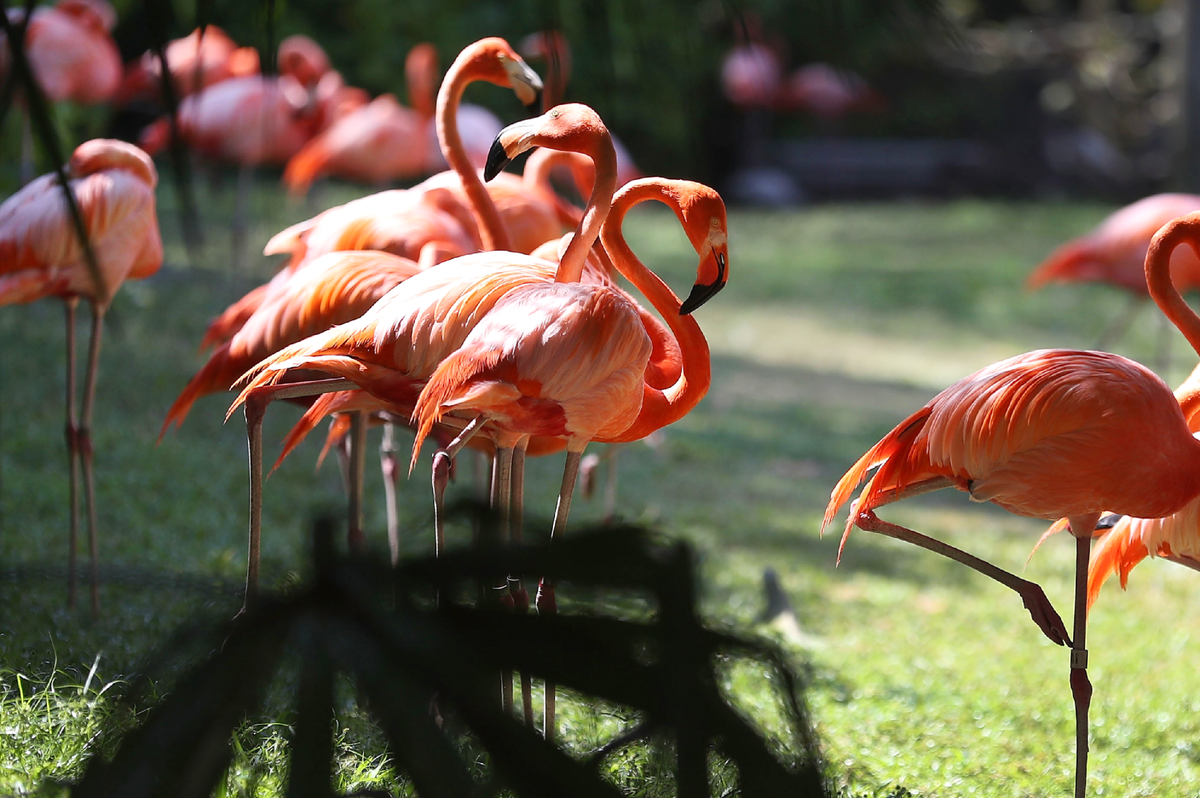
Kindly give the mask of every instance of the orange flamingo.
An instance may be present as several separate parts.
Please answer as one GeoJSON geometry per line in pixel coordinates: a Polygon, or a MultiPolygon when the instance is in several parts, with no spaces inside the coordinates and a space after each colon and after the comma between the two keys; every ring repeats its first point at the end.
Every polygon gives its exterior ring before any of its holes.
{"type": "Polygon", "coordinates": [[[406,72],[411,109],[401,106],[391,94],[382,95],[370,103],[343,116],[309,142],[289,160],[283,178],[292,195],[305,195],[316,178],[326,174],[350,180],[379,185],[394,179],[409,179],[431,172],[426,130],[434,115],[434,92],[436,77],[436,53],[431,45],[423,44],[411,49],[406,60],[406,72]]]}
{"type": "MultiPolygon", "coordinates": [[[[202,396],[229,389],[246,370],[285,346],[360,316],[392,288],[419,271],[420,267],[411,260],[376,251],[346,251],[325,254],[286,281],[270,283],[266,298],[235,334],[212,353],[208,361],[187,384],[168,412],[159,439],[172,424],[181,425],[193,403],[202,396]]],[[[348,491],[350,497],[349,530],[351,545],[358,548],[363,544],[361,500],[363,416],[355,416],[354,432],[358,440],[349,468],[348,491]]],[[[248,558],[247,591],[252,592],[256,588],[258,552],[254,550],[248,558]]],[[[389,542],[395,553],[399,541],[390,538],[389,542]]]]}
{"type": "MultiPolygon", "coordinates": [[[[507,291],[506,274],[517,280],[539,278],[523,275],[528,261],[553,269],[553,265],[511,252],[483,252],[451,260],[411,278],[388,294],[360,319],[286,348],[248,372],[249,385],[235,403],[234,409],[245,401],[251,454],[251,540],[257,539],[261,525],[261,419],[267,403],[275,398],[323,393],[358,386],[397,405],[411,409],[425,378],[459,345],[472,326],[501,296],[483,284],[490,280],[493,287],[507,291]],[[304,366],[343,377],[354,374],[355,382],[343,378],[321,386],[278,386],[266,392],[257,389],[276,383],[299,360],[313,361],[304,366]],[[380,348],[375,348],[376,325],[380,325],[380,348]],[[514,257],[522,262],[518,267],[508,262],[514,257]]],[[[595,240],[612,192],[611,183],[596,192],[560,267],[578,281],[590,243],[595,240]]],[[[591,110],[582,106],[562,120],[557,113],[541,141],[571,147],[573,124],[579,114],[599,122],[591,110]]]]}
{"type": "Polygon", "coordinates": [[[97,139],[79,145],[67,165],[71,188],[77,200],[99,271],[100,286],[95,283],[54,175],[45,175],[31,182],[0,205],[0,304],[24,303],[51,296],[62,298],[66,304],[67,340],[67,437],[70,465],[70,501],[68,605],[74,607],[78,498],[78,470],[81,464],[88,511],[88,535],[91,560],[91,600],[93,613],[98,612],[96,517],[93,490],[90,428],[103,316],[116,290],[125,279],[142,279],[156,272],[162,262],[162,248],[155,208],[156,171],[149,157],[132,145],[120,141],[97,139]],[[75,409],[75,311],[81,296],[92,304],[93,318],[81,411],[77,419],[75,409]]]}
{"type": "MultiPolygon", "coordinates": [[[[718,194],[701,184],[653,178],[630,183],[616,195],[601,235],[617,269],[647,297],[677,336],[684,359],[680,380],[665,390],[649,386],[644,377],[652,348],[638,307],[622,292],[594,283],[565,283],[548,279],[514,288],[476,325],[459,348],[437,367],[419,397],[412,416],[419,424],[414,461],[424,436],[449,413],[469,420],[476,430],[485,423],[499,451],[500,497],[515,470],[513,456],[533,435],[566,439],[567,459],[552,528],[552,539],[564,533],[583,450],[590,441],[623,442],[639,439],[687,414],[706,393],[710,378],[709,349],[698,326],[688,315],[724,287],[728,274],[725,210],[718,194]],[[631,251],[619,231],[624,214],[632,205],[651,199],[663,202],[676,212],[700,258],[696,285],[687,302],[682,302],[631,251]]],[[[553,582],[543,579],[535,602],[540,613],[556,612],[553,582]]],[[[554,685],[546,684],[544,731],[552,739],[554,727],[554,685]]]]}
{"type": "Polygon", "coordinates": [[[548,223],[526,218],[529,208],[507,198],[517,194],[511,187],[499,212],[463,149],[456,127],[457,107],[467,85],[480,80],[511,88],[523,103],[533,103],[542,82],[502,38],[485,38],[465,48],[447,74],[437,98],[437,123],[453,171],[438,175],[407,191],[384,191],[334,208],[280,232],[268,242],[263,254],[292,253],[293,262],[339,248],[376,249],[395,252],[394,235],[409,239],[414,235],[406,221],[422,198],[467,226],[475,244],[468,250],[507,248],[506,223],[511,223],[521,233],[521,240],[542,236],[527,246],[531,249],[562,230],[553,206],[541,215],[552,220],[548,223]],[[547,227],[554,232],[543,236],[547,227]]]}
{"type": "MultiPolygon", "coordinates": [[[[871,469],[879,467],[854,504],[842,538],[843,546],[852,526],[908,541],[955,559],[1017,591],[1042,631],[1056,644],[1072,643],[1071,684],[1076,707],[1077,751],[1076,794],[1082,797],[1086,783],[1088,706],[1091,693],[1085,644],[1088,553],[1093,529],[1105,510],[1141,517],[1168,516],[1200,493],[1200,442],[1192,437],[1175,396],[1157,376],[1136,362],[1109,353],[1043,349],[991,365],[946,389],[877,443],[843,476],[834,489],[824,517],[823,529],[871,469]],[[1048,518],[1067,517],[1077,544],[1074,640],[1038,586],[946,544],[877,518],[875,508],[942,487],[954,487],[1020,515],[1048,518]],[[1120,467],[1113,467],[1113,451],[1122,453],[1120,467]]],[[[1145,270],[1150,295],[1200,354],[1200,319],[1186,304],[1171,281],[1170,256],[1179,243],[1200,241],[1200,213],[1167,223],[1150,243],[1145,270]]]]}
{"type": "MultiPolygon", "coordinates": [[[[1119,573],[1121,589],[1126,590],[1131,569],[1147,557],[1160,557],[1200,571],[1200,497],[1196,497],[1170,516],[1159,518],[1138,518],[1126,515],[1108,514],[1101,517],[1096,530],[1098,541],[1092,551],[1088,570],[1087,605],[1089,611],[1097,598],[1103,584],[1114,572],[1119,573]]],[[[1200,365],[1176,390],[1175,394],[1189,428],[1195,434],[1200,432],[1200,365]]],[[[1061,519],[1047,530],[1038,545],[1051,535],[1067,528],[1067,519],[1061,519]]]]}
{"type": "MultiPolygon", "coordinates": [[[[1135,312],[1149,296],[1144,271],[1145,256],[1152,236],[1167,222],[1200,208],[1200,196],[1187,194],[1159,194],[1144,198],[1113,213],[1092,231],[1061,246],[1027,277],[1027,288],[1036,289],[1052,282],[1107,282],[1130,293],[1131,300],[1125,313],[1116,317],[1101,336],[1098,347],[1116,339],[1129,324],[1135,312]]],[[[1172,281],[1180,292],[1200,288],[1200,260],[1190,248],[1181,248],[1172,255],[1170,267],[1172,281]]],[[[1166,341],[1165,337],[1160,347],[1160,357],[1166,341]]]]}
{"type": "MultiPolygon", "coordinates": [[[[220,28],[211,24],[195,30],[187,36],[168,42],[164,52],[175,96],[180,99],[191,95],[211,85],[231,78],[257,74],[260,68],[259,57],[254,47],[240,47],[220,28]]],[[[122,104],[142,100],[157,101],[161,92],[162,66],[155,52],[149,50],[127,66],[119,89],[113,100],[122,104]]]]}

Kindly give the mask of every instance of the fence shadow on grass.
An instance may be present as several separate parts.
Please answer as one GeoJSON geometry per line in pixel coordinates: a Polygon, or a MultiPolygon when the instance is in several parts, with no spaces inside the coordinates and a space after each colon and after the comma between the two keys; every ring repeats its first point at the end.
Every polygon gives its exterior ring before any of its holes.
{"type": "MultiPolygon", "coordinates": [[[[230,737],[242,719],[258,710],[286,655],[299,656],[301,674],[292,696],[295,708],[287,796],[331,796],[335,680],[341,674],[352,676],[360,699],[381,728],[396,768],[423,797],[492,794],[503,788],[522,795],[619,796],[605,776],[604,758],[633,741],[649,739],[672,759],[676,795],[712,795],[712,757],[734,771],[739,793],[749,796],[830,796],[817,740],[794,675],[774,648],[704,628],[697,618],[692,550],[636,527],[583,531],[550,546],[483,547],[409,562],[394,570],[372,559],[334,554],[332,522],[317,522],[310,580],[285,595],[269,595],[243,616],[200,633],[190,630],[166,648],[212,652],[188,670],[107,762],[96,756],[72,793],[76,798],[113,795],[209,796],[231,761],[230,737]],[[525,672],[601,701],[629,708],[641,721],[588,759],[576,758],[538,736],[498,706],[498,673],[525,672]],[[606,615],[563,614],[547,617],[500,611],[490,602],[479,605],[480,586],[502,583],[509,575],[546,576],[601,593],[636,598],[646,606],[637,621],[606,615]],[[781,701],[790,736],[783,754],[724,700],[719,668],[731,658],[758,660],[782,689],[781,701]],[[472,775],[473,761],[485,753],[488,764],[483,782],[472,775]]],[[[156,689],[151,668],[144,685],[134,685],[125,700],[145,703],[145,691],[156,689]]],[[[179,657],[167,649],[159,654],[159,666],[179,657]]]]}

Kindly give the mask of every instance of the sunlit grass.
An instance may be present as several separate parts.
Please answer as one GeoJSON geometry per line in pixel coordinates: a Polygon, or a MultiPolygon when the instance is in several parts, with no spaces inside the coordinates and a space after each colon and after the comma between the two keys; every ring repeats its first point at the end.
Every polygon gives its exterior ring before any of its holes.
{"type": "MultiPolygon", "coordinates": [[[[653,444],[628,446],[621,455],[620,514],[693,541],[699,550],[705,615],[715,625],[747,632],[762,608],[762,572],[773,566],[793,600],[807,645],[780,640],[812,687],[808,696],[838,781],[853,795],[1004,796],[1067,794],[1075,755],[1066,652],[1045,641],[1011,592],[935,555],[856,530],[835,569],[840,524],[822,540],[817,531],[830,488],[846,467],[879,436],[949,382],[993,360],[1041,346],[1091,346],[1125,297],[1096,286],[1024,292],[1023,275],[1059,242],[1090,227],[1109,210],[1100,206],[965,201],[815,207],[786,212],[732,211],[730,218],[731,278],[728,289],[696,314],[712,345],[714,376],[709,398],[653,444]]],[[[245,561],[246,476],[244,430],[238,418],[222,424],[229,396],[203,398],[182,428],[155,444],[165,409],[201,361],[195,350],[206,319],[271,273],[272,265],[250,252],[235,270],[229,248],[232,180],[215,190],[203,179],[196,185],[206,217],[207,249],[192,265],[180,244],[169,184],[160,191],[168,263],[156,278],[121,289],[104,346],[94,429],[104,613],[98,621],[65,610],[66,478],[63,426],[64,356],[61,307],[51,302],[0,310],[0,546],[1,792],[23,794],[77,777],[81,760],[113,742],[95,738],[96,718],[114,706],[102,686],[123,683],[180,623],[199,617],[226,617],[238,609],[245,561]],[[99,654],[98,677],[82,687],[99,654]]],[[[1092,795],[1195,795],[1200,783],[1196,677],[1200,624],[1189,609],[1195,574],[1152,561],[1134,571],[1128,595],[1109,585],[1096,607],[1089,632],[1093,684],[1092,795]]],[[[312,513],[343,503],[336,468],[311,471],[320,440],[312,440],[266,482],[264,582],[287,585],[303,567],[312,513]]],[[[888,509],[883,516],[944,539],[1018,573],[1044,525],[951,495],[936,495],[888,509]]],[[[242,728],[224,794],[279,794],[285,784],[289,707],[279,705],[242,728]]],[[[347,698],[339,720],[337,787],[345,791],[391,782],[390,766],[367,716],[347,698]]],[[[630,242],[681,293],[692,283],[696,261],[672,215],[638,210],[627,221],[630,242]]],[[[670,767],[636,745],[606,761],[622,788],[639,795],[671,795],[670,767]]],[[[568,701],[560,708],[565,744],[584,754],[635,720],[568,701]]],[[[775,734],[781,733],[776,689],[755,666],[738,666],[727,674],[731,699],[775,734]]],[[[1073,548],[1066,540],[1049,540],[1026,571],[1069,618],[1073,548]]],[[[271,233],[311,213],[264,182],[252,199],[248,240],[256,251],[271,233]]],[[[418,476],[401,487],[406,553],[432,550],[426,478],[418,476]]],[[[536,516],[550,515],[562,460],[557,457],[530,462],[527,509],[536,516]]],[[[1155,326],[1147,311],[1117,349],[1148,363],[1154,355],[1155,326]]],[[[368,530],[371,546],[385,548],[379,476],[368,467],[368,530]]],[[[266,441],[279,441],[298,414],[290,407],[271,407],[266,441]]],[[[1193,363],[1178,340],[1169,381],[1179,381],[1193,363]]],[[[577,500],[572,522],[598,521],[600,507],[577,500]]],[[[329,185],[320,203],[328,206],[363,192],[329,185]]],[[[453,492],[468,493],[475,464],[465,462],[453,492]]],[[[450,529],[451,545],[466,545],[470,530],[462,524],[450,529]]]]}

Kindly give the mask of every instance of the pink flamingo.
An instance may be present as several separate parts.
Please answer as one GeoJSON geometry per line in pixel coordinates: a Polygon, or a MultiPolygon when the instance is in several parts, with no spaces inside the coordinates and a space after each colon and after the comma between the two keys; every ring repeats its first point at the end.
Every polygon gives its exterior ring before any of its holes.
{"type": "MultiPolygon", "coordinates": [[[[81,104],[97,104],[109,101],[119,88],[122,67],[118,50],[110,32],[116,23],[116,12],[105,0],[61,0],[55,6],[35,8],[25,27],[24,48],[33,76],[48,99],[53,102],[69,101],[81,104]]],[[[25,113],[22,135],[21,183],[27,183],[33,174],[32,133],[25,113]]],[[[0,51],[0,76],[11,72],[11,56],[6,40],[0,51]]],[[[23,10],[14,8],[7,11],[9,21],[15,25],[25,21],[23,10]]]]}
{"type": "Polygon", "coordinates": [[[70,501],[68,605],[74,607],[78,500],[78,469],[82,469],[88,513],[87,521],[91,568],[91,600],[93,613],[98,613],[98,563],[90,428],[104,312],[124,279],[143,279],[158,270],[163,257],[155,207],[156,170],[148,156],[131,144],[98,138],[81,144],[72,154],[67,170],[99,272],[92,275],[54,174],[35,179],[0,205],[0,304],[25,303],[49,296],[61,298],[66,306],[67,338],[67,437],[70,465],[70,501]],[[81,296],[91,302],[93,317],[81,411],[75,416],[75,312],[81,296]]]}
{"type": "MultiPolygon", "coordinates": [[[[1192,437],[1175,396],[1157,376],[1136,362],[1109,353],[1071,350],[1039,350],[996,363],[952,385],[903,422],[860,458],[835,486],[822,523],[825,527],[871,469],[878,467],[854,505],[845,528],[843,546],[852,526],[908,541],[955,559],[1015,590],[1039,626],[1054,643],[1072,643],[1071,682],[1076,711],[1077,743],[1076,796],[1086,793],[1087,715],[1091,694],[1085,645],[1088,554],[1096,522],[1107,509],[1144,518],[1169,515],[1200,494],[1200,442],[1192,437]],[[874,510],[898,500],[945,487],[954,487],[1020,515],[1047,518],[1066,517],[1077,542],[1074,640],[1039,587],[962,551],[876,517],[874,510]]],[[[1200,354],[1200,317],[1188,307],[1171,281],[1170,258],[1178,244],[1200,242],[1200,212],[1168,223],[1151,241],[1144,270],[1150,295],[1200,354]]]]}
{"type": "MultiPolygon", "coordinates": [[[[221,81],[259,73],[260,65],[257,49],[250,47],[240,47],[220,28],[211,24],[195,30],[187,36],[168,42],[164,52],[176,98],[181,99],[221,81]]],[[[155,52],[147,51],[135,61],[127,65],[121,85],[114,99],[119,105],[141,100],[158,101],[161,92],[162,66],[155,52]]]]}
{"type": "MultiPolygon", "coordinates": [[[[1068,242],[1057,249],[1030,274],[1026,283],[1028,288],[1037,289],[1048,283],[1099,282],[1110,284],[1129,292],[1131,300],[1125,313],[1114,318],[1097,343],[1098,349],[1119,337],[1129,325],[1135,312],[1149,297],[1144,270],[1145,257],[1152,236],[1167,222],[1200,208],[1200,196],[1187,194],[1157,194],[1139,200],[1113,213],[1091,232],[1068,242]]],[[[1200,258],[1189,248],[1179,248],[1172,256],[1170,267],[1172,281],[1181,292],[1200,288],[1200,258]]],[[[1160,358],[1165,360],[1166,337],[1160,341],[1160,358]]]]}

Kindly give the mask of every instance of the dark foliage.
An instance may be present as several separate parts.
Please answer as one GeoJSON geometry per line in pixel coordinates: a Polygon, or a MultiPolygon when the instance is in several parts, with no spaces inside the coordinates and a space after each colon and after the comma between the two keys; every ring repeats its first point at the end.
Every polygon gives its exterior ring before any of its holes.
{"type": "MultiPolygon", "coordinates": [[[[640,529],[629,527],[582,533],[552,546],[490,548],[413,561],[394,571],[373,561],[334,555],[330,523],[318,524],[312,582],[286,596],[269,596],[239,618],[202,634],[192,631],[173,646],[213,651],[185,674],[108,761],[94,759],[73,796],[209,796],[231,760],[230,736],[242,719],[259,707],[286,654],[297,654],[302,668],[293,701],[296,707],[288,798],[331,795],[335,678],[348,674],[386,737],[394,763],[423,797],[492,794],[503,787],[523,795],[616,796],[620,792],[597,772],[603,757],[633,740],[649,737],[672,754],[679,796],[710,795],[708,758],[714,752],[735,766],[743,796],[829,796],[817,741],[792,674],[773,648],[707,629],[696,618],[692,555],[686,544],[666,542],[640,529]],[[641,722],[587,761],[577,760],[534,733],[499,707],[498,674],[517,670],[634,711],[641,722]],[[511,574],[544,575],[569,582],[572,589],[643,599],[649,611],[643,620],[577,615],[543,617],[506,612],[463,599],[511,574]],[[752,657],[773,670],[785,691],[795,753],[787,764],[720,693],[718,663],[731,657],[752,657]],[[489,780],[478,783],[460,752],[463,739],[487,753],[489,780]]],[[[179,659],[171,652],[161,662],[179,659]]]]}

